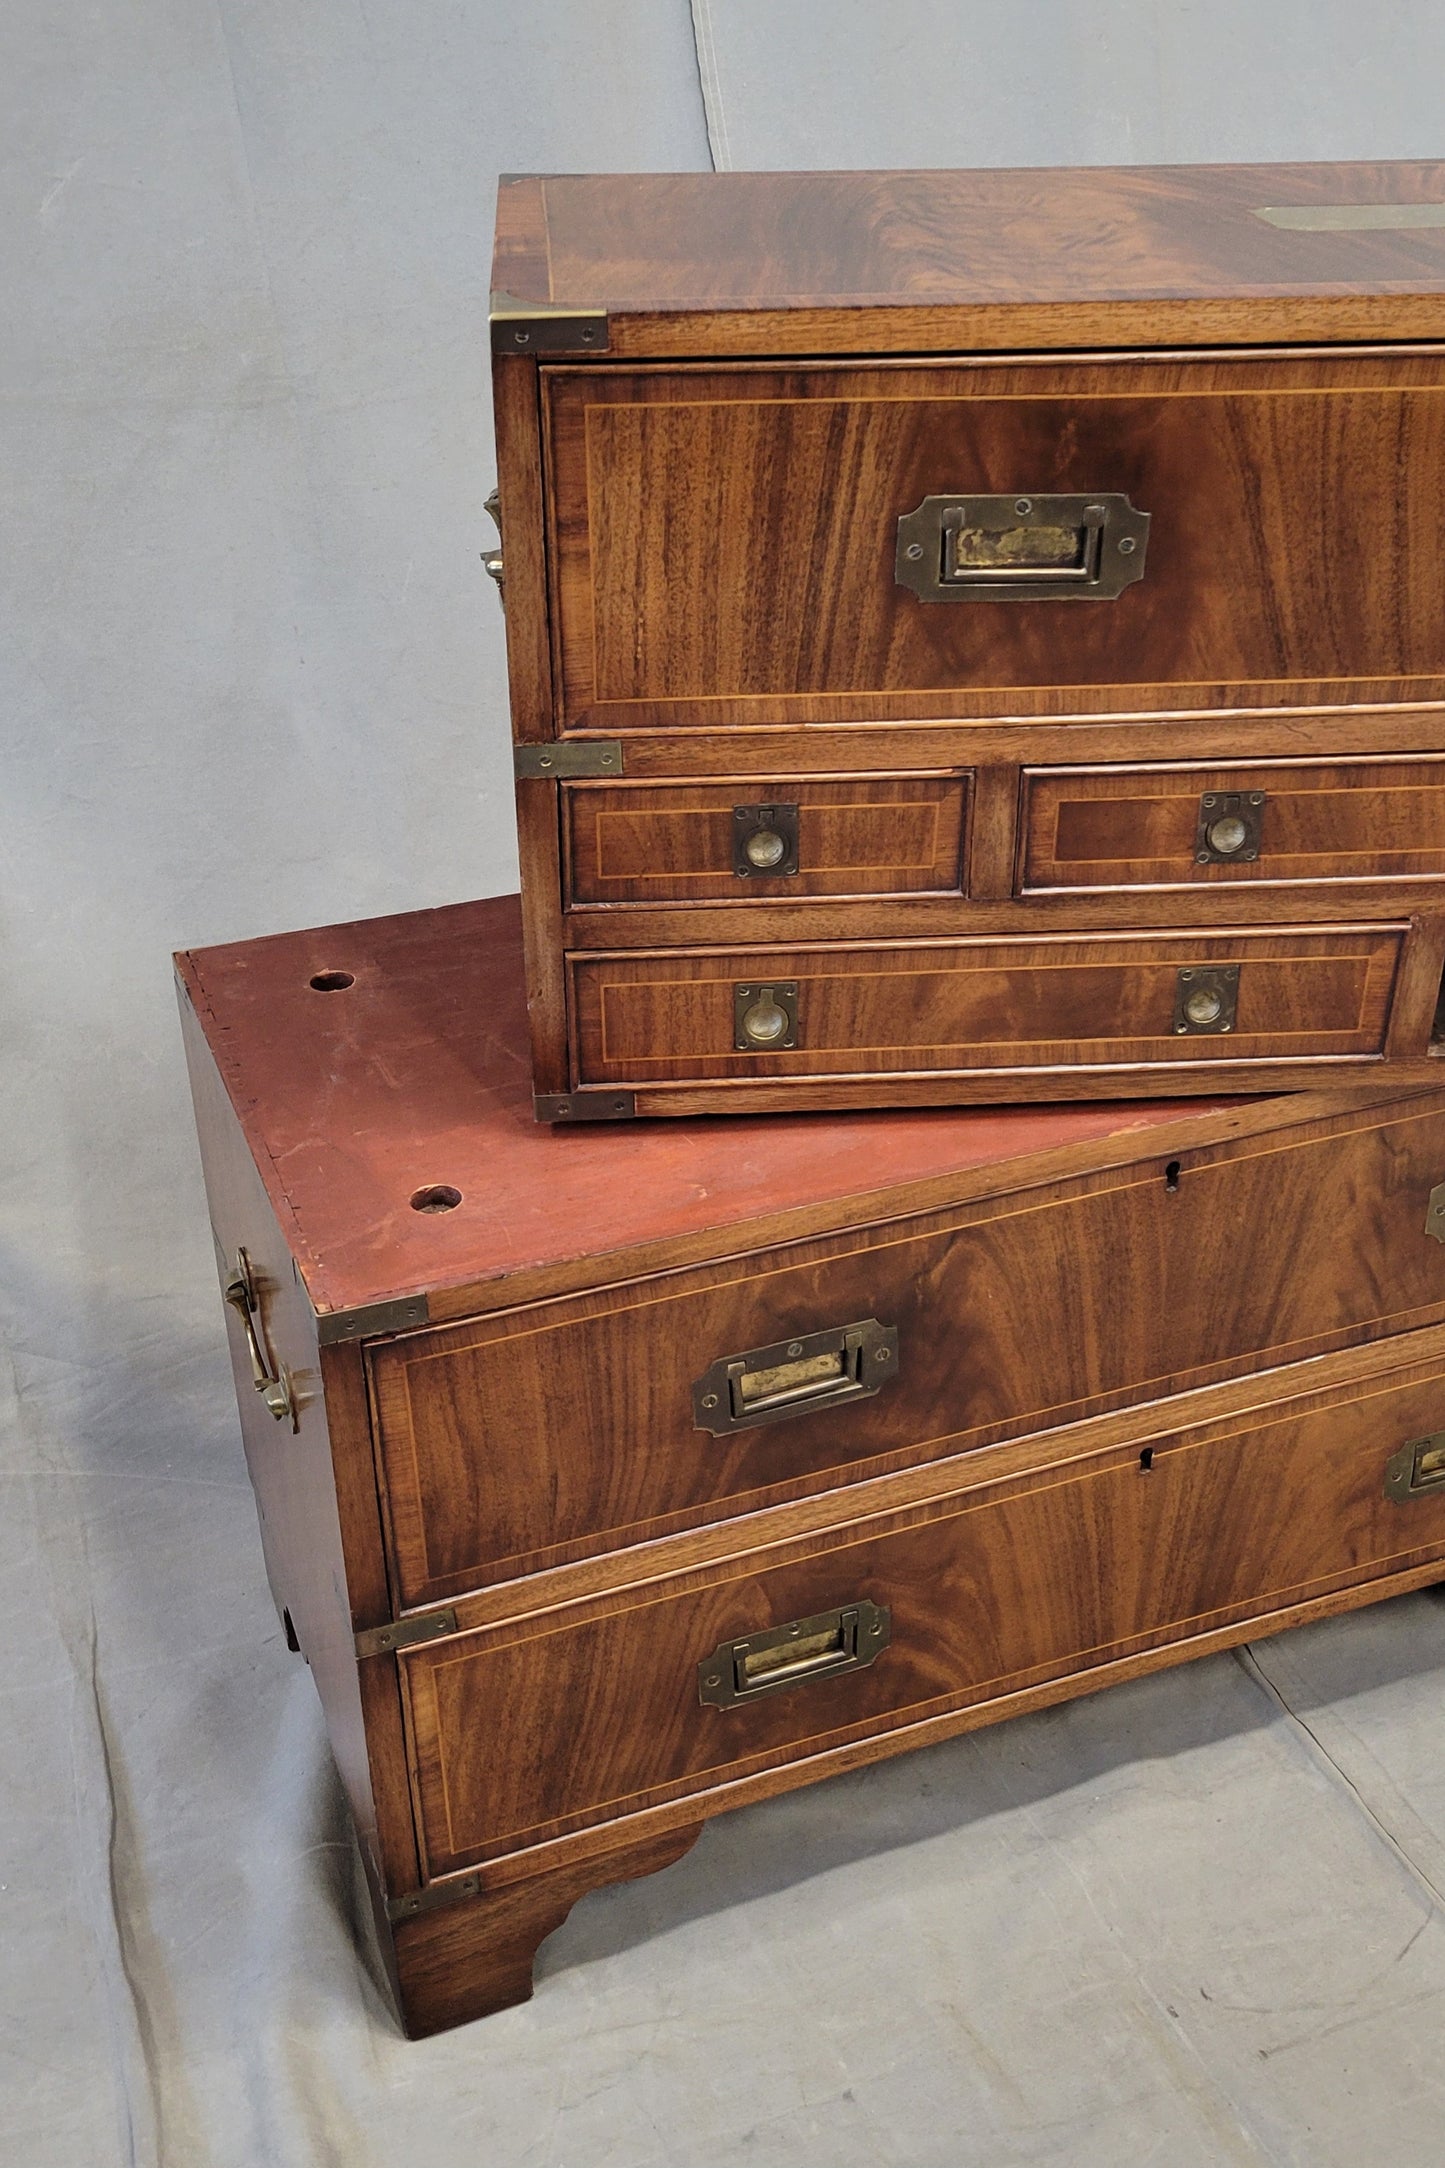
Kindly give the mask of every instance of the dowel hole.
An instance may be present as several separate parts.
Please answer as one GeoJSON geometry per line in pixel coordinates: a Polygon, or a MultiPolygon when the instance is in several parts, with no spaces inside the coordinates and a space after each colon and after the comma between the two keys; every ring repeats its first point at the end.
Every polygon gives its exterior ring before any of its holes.
{"type": "Polygon", "coordinates": [[[319,972],[311,977],[309,983],[312,989],[324,992],[338,991],[348,989],[355,983],[354,975],[343,970],[328,970],[319,972]]]}
{"type": "Polygon", "coordinates": [[[410,1199],[411,1208],[418,1212],[432,1214],[447,1212],[457,1207],[463,1201],[461,1192],[450,1184],[431,1184],[418,1189],[410,1199]]]}
{"type": "Polygon", "coordinates": [[[1172,1194],[1179,1190],[1181,1162],[1176,1159],[1167,1163],[1165,1170],[1165,1183],[1166,1191],[1172,1194]]]}

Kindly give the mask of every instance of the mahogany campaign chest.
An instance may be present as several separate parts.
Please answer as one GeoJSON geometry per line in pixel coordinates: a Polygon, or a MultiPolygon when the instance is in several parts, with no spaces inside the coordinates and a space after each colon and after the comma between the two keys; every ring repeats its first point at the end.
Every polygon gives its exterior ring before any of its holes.
{"type": "Polygon", "coordinates": [[[492,328],[502,546],[488,564],[504,580],[537,1110],[542,1119],[1368,1085],[1379,1070],[1425,1082],[1445,943],[1445,165],[1416,163],[1027,172],[528,177],[504,181],[499,201],[492,328]]]}
{"type": "Polygon", "coordinates": [[[675,1859],[712,1814],[856,1764],[1445,1575],[1445,1089],[1239,1099],[893,1112],[549,1129],[533,1122],[515,898],[189,952],[178,959],[183,1020],[231,1351],[268,1572],[288,1633],[312,1666],[361,1842],[386,1961],[406,2028],[422,2034],[526,1997],[535,1948],[585,1890],[675,1859]]]}

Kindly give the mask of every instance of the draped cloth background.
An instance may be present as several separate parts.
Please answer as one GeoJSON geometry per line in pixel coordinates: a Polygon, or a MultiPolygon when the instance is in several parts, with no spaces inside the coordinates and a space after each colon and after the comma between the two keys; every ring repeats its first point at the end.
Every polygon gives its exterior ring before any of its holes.
{"type": "Polygon", "coordinates": [[[356,1867],[305,1666],[287,1654],[266,1591],[237,1429],[169,980],[169,949],[505,890],[515,884],[500,617],[479,566],[491,474],[484,329],[494,179],[505,170],[1429,154],[1445,23],[1424,6],[1060,5],[994,11],[854,0],[544,0],[526,10],[455,0],[16,0],[0,20],[0,404],[5,695],[0,823],[0,1428],[0,2158],[15,2168],[380,2168],[389,2163],[554,2168],[1169,2162],[1438,2163],[1445,1878],[1445,1602],[1428,1594],[1026,1720],[729,1818],[667,1875],[588,1898],[544,1951],[535,2003],[427,2044],[399,2040],[356,1932],[356,1867]]]}

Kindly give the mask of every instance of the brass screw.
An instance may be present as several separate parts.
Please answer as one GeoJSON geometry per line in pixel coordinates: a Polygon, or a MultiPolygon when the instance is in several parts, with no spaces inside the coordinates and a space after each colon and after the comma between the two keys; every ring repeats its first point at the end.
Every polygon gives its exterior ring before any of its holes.
{"type": "Polygon", "coordinates": [[[717,1407],[719,1396],[715,1393],[709,1393],[702,1396],[701,1401],[702,1406],[709,1409],[717,1407]]]}
{"type": "Polygon", "coordinates": [[[875,1362],[886,1363],[890,1358],[891,1351],[886,1347],[882,1347],[874,1351],[874,1358],[875,1362]]]}
{"type": "Polygon", "coordinates": [[[789,1357],[794,1358],[801,1356],[803,1351],[802,1344],[800,1341],[795,1341],[788,1344],[787,1353],[789,1357]]]}
{"type": "Polygon", "coordinates": [[[1137,546],[1135,539],[1129,536],[1123,536],[1119,541],[1117,546],[1120,554],[1128,555],[1133,554],[1137,546]]]}

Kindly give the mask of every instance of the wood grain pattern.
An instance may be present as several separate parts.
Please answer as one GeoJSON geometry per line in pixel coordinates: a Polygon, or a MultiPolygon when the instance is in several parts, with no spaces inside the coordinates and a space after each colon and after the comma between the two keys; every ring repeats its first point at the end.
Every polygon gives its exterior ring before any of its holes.
{"type": "Polygon", "coordinates": [[[1015,346],[1431,337],[1445,332],[1445,237],[1438,231],[1296,232],[1270,226],[1254,214],[1265,205],[1438,202],[1445,198],[1445,168],[1434,162],[1109,169],[513,177],[499,191],[494,284],[524,298],[608,308],[613,355],[954,351],[1015,346]]]}
{"type": "Polygon", "coordinates": [[[862,1536],[843,1527],[804,1564],[728,1571],[576,1623],[521,1624],[406,1653],[401,1666],[417,1751],[417,1807],[429,1872],[445,1872],[823,1752],[875,1731],[997,1696],[1328,1590],[1445,1557],[1445,1490],[1401,1506],[1382,1493],[1387,1453],[1438,1423],[1440,1380],[1262,1425],[1206,1446],[1174,1444],[1044,1486],[934,1507],[862,1536]],[[892,1642],[869,1668],[780,1691],[728,1711],[699,1705],[696,1667],[723,1641],[863,1598],[891,1609],[892,1642]],[[485,1750],[504,1714],[510,1747],[506,1757],[485,1750]]]}
{"type": "Polygon", "coordinates": [[[1022,890],[1101,889],[1137,885],[1180,887],[1340,881],[1438,880],[1445,876],[1445,756],[1345,763],[1313,761],[1029,772],[1024,781],[1022,890]],[[1197,863],[1196,840],[1203,794],[1264,792],[1260,853],[1255,862],[1197,863]]]}
{"type": "Polygon", "coordinates": [[[1011,943],[980,941],[912,947],[756,948],[720,955],[692,950],[579,958],[571,962],[578,1083],[619,1085],[655,1080],[789,1078],[941,1071],[965,1074],[1025,1067],[1239,1064],[1289,1058],[1328,1061],[1381,1053],[1404,928],[1343,928],[1065,937],[1011,943]],[[1240,966],[1237,1020],[1231,1035],[1176,1035],[1174,1016],[1179,971],[1215,962],[1240,966]],[[785,983],[797,986],[798,1051],[738,1052],[734,1041],[734,986],[785,983]]]}
{"type": "Polygon", "coordinates": [[[539,1944],[561,1925],[579,1898],[596,1888],[658,1871],[686,1853],[701,1832],[700,1822],[671,1829],[481,1894],[478,1898],[429,1911],[399,1922],[394,1930],[401,2013],[407,2036],[420,2038],[527,2001],[533,1995],[533,1965],[539,1944]]]}
{"type": "Polygon", "coordinates": [[[1439,698],[1445,690],[1445,645],[1432,570],[1445,548],[1445,359],[1426,349],[1414,355],[1251,356],[800,369],[667,370],[545,369],[559,727],[608,730],[830,719],[1253,705],[1272,699],[1354,702],[1387,685],[1398,697],[1439,698]],[[1144,578],[1113,601],[923,602],[894,580],[897,520],[931,494],[1119,490],[1152,519],[1144,578]]]}
{"type": "Polygon", "coordinates": [[[829,779],[747,777],[713,783],[664,786],[563,785],[561,806],[567,853],[566,900],[569,905],[646,903],[656,906],[712,899],[752,903],[815,896],[881,895],[923,891],[960,891],[968,789],[966,776],[829,779]],[[797,806],[798,871],[784,876],[756,868],[741,878],[733,866],[736,807],[775,801],[797,806]]]}
{"type": "Polygon", "coordinates": [[[1130,1165],[1022,1185],[991,1199],[495,1317],[377,1344],[369,1358],[401,1601],[416,1606],[827,1488],[1222,1378],[1417,1328],[1445,1316],[1445,1250],[1423,1235],[1429,1192],[1445,1173],[1445,1110],[1438,1093],[1379,1109],[1289,1124],[1272,1133],[1167,1153],[1142,1136],[1130,1165]],[[696,1429],[690,1387],[713,1360],[872,1316],[899,1330],[899,1376],[875,1397],[718,1438],[696,1429]],[[1252,1270],[1238,1270],[1240,1230],[1248,1230],[1252,1270]]]}

